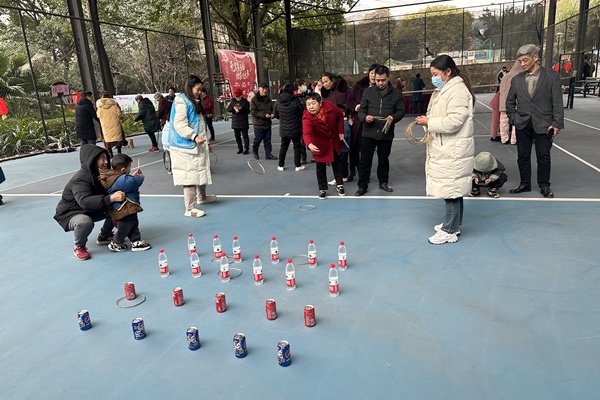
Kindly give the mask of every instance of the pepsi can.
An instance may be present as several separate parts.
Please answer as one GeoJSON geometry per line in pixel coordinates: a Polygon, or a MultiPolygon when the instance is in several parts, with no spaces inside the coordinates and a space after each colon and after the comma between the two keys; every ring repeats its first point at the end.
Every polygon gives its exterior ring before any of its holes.
{"type": "Polygon", "coordinates": [[[200,348],[201,347],[200,345],[198,333],[198,329],[195,327],[190,327],[187,331],[186,336],[187,334],[188,348],[190,350],[196,350],[200,348]]]}
{"type": "Polygon", "coordinates": [[[277,346],[277,352],[279,365],[285,367],[290,365],[291,363],[291,357],[290,346],[288,342],[286,341],[280,341],[277,346]]]}
{"type": "Polygon", "coordinates": [[[242,358],[246,356],[247,355],[246,342],[245,336],[243,333],[239,333],[235,335],[233,339],[235,356],[238,358],[242,358]]]}
{"type": "Polygon", "coordinates": [[[80,328],[81,331],[89,330],[92,326],[89,314],[90,313],[86,310],[82,310],[78,312],[78,320],[80,328]]]}
{"type": "Polygon", "coordinates": [[[132,326],[135,340],[141,340],[145,338],[146,336],[145,330],[144,323],[142,318],[135,318],[132,322],[132,326]]]}

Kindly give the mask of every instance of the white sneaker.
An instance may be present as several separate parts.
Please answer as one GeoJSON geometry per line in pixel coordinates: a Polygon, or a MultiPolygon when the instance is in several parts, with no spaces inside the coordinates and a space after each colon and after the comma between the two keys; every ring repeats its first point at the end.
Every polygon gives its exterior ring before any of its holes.
{"type": "Polygon", "coordinates": [[[337,186],[337,183],[335,179],[332,179],[334,180],[328,182],[328,185],[333,186],[337,186]]]}
{"type": "Polygon", "coordinates": [[[185,211],[184,216],[189,217],[201,217],[205,215],[205,212],[201,210],[194,208],[191,210],[189,210],[185,211]]]}
{"type": "Polygon", "coordinates": [[[204,199],[199,199],[201,200],[197,201],[197,204],[206,204],[214,202],[217,200],[217,196],[215,195],[206,195],[204,199]]]}
{"type": "Polygon", "coordinates": [[[284,167],[280,166],[278,166],[277,169],[279,171],[284,171],[284,167]]]}
{"type": "Polygon", "coordinates": [[[299,166],[301,167],[296,167],[295,170],[295,172],[299,172],[300,171],[305,170],[305,166],[303,165],[299,166]]]}
{"type": "Polygon", "coordinates": [[[448,233],[442,230],[438,230],[436,234],[428,238],[428,239],[431,244],[435,244],[454,243],[458,241],[458,238],[456,234],[452,233],[448,233]]]}
{"type": "MultiPolygon", "coordinates": [[[[437,232],[440,231],[443,225],[443,223],[441,223],[439,224],[434,226],[434,230],[437,232]]],[[[458,237],[461,233],[460,229],[453,233],[455,233],[458,237]]]]}

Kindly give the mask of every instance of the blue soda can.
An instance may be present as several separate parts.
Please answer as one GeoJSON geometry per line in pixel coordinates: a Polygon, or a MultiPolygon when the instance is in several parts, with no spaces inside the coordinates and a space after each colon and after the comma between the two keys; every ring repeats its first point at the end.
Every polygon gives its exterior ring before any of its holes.
{"type": "Polygon", "coordinates": [[[198,329],[195,327],[190,327],[187,331],[186,335],[187,337],[189,350],[196,350],[200,348],[201,346],[199,340],[198,329]]]}
{"type": "Polygon", "coordinates": [[[235,356],[239,358],[244,358],[247,354],[246,341],[245,336],[243,333],[239,333],[235,335],[233,339],[235,356]]]}
{"type": "Polygon", "coordinates": [[[145,338],[146,336],[145,330],[144,323],[142,318],[135,318],[132,322],[132,326],[135,340],[141,340],[145,338]]]}
{"type": "Polygon", "coordinates": [[[89,330],[92,326],[88,311],[86,310],[82,310],[78,312],[78,320],[80,328],[81,331],[89,330]]]}
{"type": "Polygon", "coordinates": [[[280,341],[277,346],[278,361],[280,366],[284,366],[285,367],[290,365],[291,363],[291,357],[290,346],[288,342],[286,341],[280,341]]]}

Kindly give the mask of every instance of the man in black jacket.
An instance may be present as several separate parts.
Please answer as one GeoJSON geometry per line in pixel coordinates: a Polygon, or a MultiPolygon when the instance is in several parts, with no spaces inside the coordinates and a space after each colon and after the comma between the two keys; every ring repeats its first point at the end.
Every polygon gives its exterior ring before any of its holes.
{"type": "Polygon", "coordinates": [[[64,188],[61,199],[58,204],[54,218],[66,232],[74,230],[74,256],[80,260],[87,260],[91,257],[86,248],[87,239],[94,226],[94,222],[105,220],[97,239],[97,244],[109,244],[112,238],[113,223],[109,213],[112,202],[123,201],[126,193],[120,191],[109,196],[107,191],[103,187],[98,179],[100,169],[108,168],[108,152],[99,146],[86,144],[81,146],[80,153],[81,168],[70,180],[64,188]]]}
{"type": "Polygon", "coordinates": [[[86,91],[83,98],[78,101],[75,108],[76,132],[77,137],[81,139],[81,144],[94,144],[95,146],[97,136],[95,127],[94,120],[99,122],[93,103],[93,93],[89,91],[86,91]]]}
{"type": "Polygon", "coordinates": [[[553,198],[553,193],[550,189],[550,175],[551,163],[550,152],[554,138],[564,126],[563,94],[558,73],[542,67],[538,64],[538,49],[535,44],[523,45],[518,51],[517,58],[524,70],[512,79],[506,102],[506,110],[510,123],[516,127],[518,157],[517,161],[520,174],[520,185],[508,192],[512,193],[531,192],[531,147],[535,143],[537,163],[537,177],[538,185],[543,196],[549,198],[553,198]]]}
{"type": "Polygon", "coordinates": [[[363,124],[361,151],[361,157],[358,169],[359,173],[358,188],[355,196],[361,196],[366,193],[370,177],[373,155],[377,148],[378,162],[377,175],[379,182],[379,188],[387,192],[394,191],[389,185],[389,156],[394,136],[394,124],[402,119],[405,113],[402,92],[391,85],[389,81],[389,69],[385,66],[379,66],[375,71],[375,79],[376,85],[365,89],[363,95],[358,112],[359,117],[363,124]]]}
{"type": "Polygon", "coordinates": [[[241,89],[238,88],[234,90],[234,97],[231,101],[228,107],[228,112],[232,115],[231,119],[232,121],[231,126],[234,131],[235,138],[238,146],[238,150],[237,154],[249,154],[249,139],[248,132],[249,126],[248,119],[248,115],[250,111],[250,103],[243,97],[243,93],[241,89]],[[242,147],[242,135],[244,142],[244,147],[242,147]]]}
{"type": "Polygon", "coordinates": [[[252,116],[252,121],[254,128],[255,140],[254,138],[253,148],[254,158],[259,160],[259,156],[258,152],[261,142],[264,141],[264,147],[266,155],[266,159],[271,160],[275,160],[278,158],[272,155],[271,134],[271,127],[273,115],[273,104],[271,99],[269,98],[268,91],[269,86],[265,83],[261,83],[259,86],[259,92],[250,100],[250,113],[252,116]]]}
{"type": "Polygon", "coordinates": [[[284,86],[280,93],[279,98],[274,108],[274,117],[280,120],[279,128],[281,140],[278,170],[283,172],[285,164],[285,159],[290,142],[293,142],[295,171],[297,172],[306,169],[301,164],[301,139],[303,131],[302,122],[304,107],[300,99],[294,95],[292,87],[289,84],[284,86]]]}
{"type": "Polygon", "coordinates": [[[138,104],[138,113],[135,118],[134,121],[142,120],[145,132],[150,137],[152,144],[152,148],[148,151],[153,152],[159,151],[157,140],[154,132],[160,131],[160,121],[157,116],[156,110],[153,104],[149,99],[142,96],[143,95],[138,95],[134,98],[138,104]]]}

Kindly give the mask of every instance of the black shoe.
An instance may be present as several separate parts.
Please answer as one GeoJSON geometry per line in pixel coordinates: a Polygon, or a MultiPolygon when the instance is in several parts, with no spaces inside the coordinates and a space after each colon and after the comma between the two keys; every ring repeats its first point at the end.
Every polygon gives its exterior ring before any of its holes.
{"type": "Polygon", "coordinates": [[[353,181],[354,180],[354,176],[352,175],[350,175],[348,176],[346,181],[349,182],[353,181]]]}
{"type": "Polygon", "coordinates": [[[553,193],[550,189],[549,187],[542,187],[540,191],[542,195],[546,198],[552,198],[554,197],[553,193]]]}
{"type": "Polygon", "coordinates": [[[343,185],[337,185],[337,187],[336,188],[339,196],[346,196],[346,193],[344,189],[343,185]]]}
{"type": "Polygon", "coordinates": [[[480,189],[477,187],[473,187],[469,194],[469,197],[475,197],[480,195],[480,189]]]}
{"type": "Polygon", "coordinates": [[[254,159],[258,160],[259,159],[259,155],[256,153],[254,153],[254,159]]]}
{"type": "Polygon", "coordinates": [[[490,137],[490,141],[500,142],[501,141],[501,137],[499,136],[494,137],[496,138],[490,137]]]}
{"type": "Polygon", "coordinates": [[[249,154],[249,150],[250,149],[246,148],[243,153],[245,155],[249,154]]]}
{"type": "Polygon", "coordinates": [[[320,190],[320,193],[318,197],[320,199],[326,199],[327,197],[327,191],[323,190],[320,190]]]}
{"type": "Polygon", "coordinates": [[[362,188],[358,187],[360,188],[356,191],[355,196],[362,196],[367,192],[367,188],[362,188]]]}
{"type": "Polygon", "coordinates": [[[380,184],[379,187],[380,189],[385,191],[388,192],[393,192],[393,191],[392,187],[389,186],[387,182],[380,184]]]}
{"type": "Polygon", "coordinates": [[[271,154],[271,155],[265,157],[265,159],[270,160],[275,160],[279,159],[275,156],[271,154]]]}
{"type": "Polygon", "coordinates": [[[531,186],[529,185],[524,185],[522,184],[517,187],[509,190],[509,193],[518,193],[527,192],[531,192],[531,186]]]}
{"type": "Polygon", "coordinates": [[[240,147],[240,150],[239,148],[237,154],[242,154],[243,152],[243,151],[240,147]]]}

